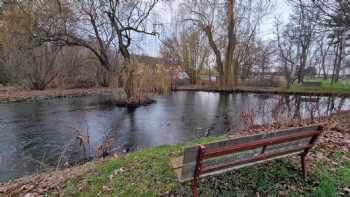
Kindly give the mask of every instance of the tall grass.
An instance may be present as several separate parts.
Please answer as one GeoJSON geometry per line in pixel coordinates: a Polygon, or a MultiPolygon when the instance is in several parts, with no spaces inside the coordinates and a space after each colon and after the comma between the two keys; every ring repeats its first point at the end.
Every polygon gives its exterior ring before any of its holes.
{"type": "Polygon", "coordinates": [[[117,77],[117,81],[116,86],[123,88],[126,94],[124,99],[125,99],[130,103],[142,103],[147,100],[149,96],[152,96],[156,94],[163,94],[169,92],[171,89],[171,79],[170,75],[166,70],[165,66],[142,64],[134,61],[125,67],[125,68],[117,77]]]}
{"type": "Polygon", "coordinates": [[[315,196],[322,197],[336,197],[337,195],[336,181],[335,179],[330,172],[326,169],[321,169],[319,172],[320,184],[318,188],[316,188],[315,195],[315,196]]]}

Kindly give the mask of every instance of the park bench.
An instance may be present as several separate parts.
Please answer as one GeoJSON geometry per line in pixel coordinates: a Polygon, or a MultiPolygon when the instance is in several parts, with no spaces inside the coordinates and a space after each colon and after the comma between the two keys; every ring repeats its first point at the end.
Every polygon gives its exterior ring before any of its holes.
{"type": "Polygon", "coordinates": [[[0,95],[7,95],[7,96],[13,92],[14,92],[15,88],[14,87],[10,87],[0,86],[0,95]]]}
{"type": "Polygon", "coordinates": [[[9,91],[8,90],[7,88],[0,87],[0,94],[5,94],[9,91]]]}
{"type": "Polygon", "coordinates": [[[192,181],[192,188],[193,196],[198,197],[197,187],[199,178],[220,174],[231,170],[253,165],[267,161],[294,155],[301,155],[302,173],[305,181],[307,175],[305,158],[310,150],[314,145],[318,136],[320,135],[322,129],[320,125],[307,126],[309,127],[292,128],[275,132],[225,140],[207,144],[201,144],[185,148],[183,156],[170,158],[170,162],[174,169],[180,182],[192,181]]]}
{"type": "Polygon", "coordinates": [[[317,87],[315,88],[320,87],[321,87],[321,82],[313,81],[307,81],[309,82],[304,82],[302,83],[304,87],[317,87]]]}

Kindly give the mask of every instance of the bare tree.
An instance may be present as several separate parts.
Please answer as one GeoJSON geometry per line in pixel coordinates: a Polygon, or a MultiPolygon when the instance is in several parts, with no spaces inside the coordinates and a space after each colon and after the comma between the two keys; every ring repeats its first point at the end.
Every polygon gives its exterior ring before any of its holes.
{"type": "Polygon", "coordinates": [[[348,46],[347,41],[350,40],[350,2],[343,0],[331,0],[326,2],[322,1],[312,1],[313,7],[308,12],[319,12],[320,14],[319,24],[323,31],[328,35],[329,42],[327,48],[332,47],[334,51],[334,60],[332,72],[332,82],[337,82],[339,79],[340,71],[344,65],[344,60],[347,55],[347,48],[348,46]]]}
{"type": "MultiPolygon", "coordinates": [[[[156,36],[157,34],[154,29],[147,29],[150,25],[148,19],[152,11],[159,0],[137,0],[133,1],[117,0],[105,0],[104,3],[106,7],[105,11],[107,14],[114,31],[116,32],[118,42],[118,46],[120,51],[126,62],[130,62],[130,55],[129,48],[131,44],[133,33],[145,34],[149,35],[156,36]]],[[[151,25],[152,28],[154,27],[151,25]]]]}
{"type": "Polygon", "coordinates": [[[28,2],[8,1],[2,12],[1,25],[3,25],[3,34],[0,39],[3,46],[2,55],[3,53],[3,62],[9,67],[6,69],[10,74],[10,78],[12,79],[12,83],[21,84],[31,89],[42,90],[48,87],[56,77],[59,69],[56,63],[56,58],[61,48],[48,44],[43,44],[37,39],[36,35],[40,33],[39,24],[45,25],[49,17],[46,12],[51,6],[50,2],[46,5],[49,7],[46,11],[40,10],[40,5],[33,2],[28,2]]]}
{"type": "Polygon", "coordinates": [[[301,83],[304,81],[305,72],[305,68],[306,68],[309,60],[310,52],[312,46],[312,42],[313,42],[315,38],[316,30],[318,24],[317,21],[319,18],[319,12],[315,11],[316,12],[308,12],[308,9],[313,9],[312,4],[305,1],[299,0],[291,0],[290,2],[294,9],[292,14],[290,18],[291,24],[293,26],[294,30],[297,34],[297,41],[300,48],[299,50],[300,54],[299,56],[298,75],[297,73],[298,82],[301,83]]]}
{"type": "Polygon", "coordinates": [[[152,11],[156,5],[160,0],[137,0],[133,1],[119,0],[104,0],[105,10],[104,12],[106,13],[109,19],[111,25],[116,35],[119,51],[124,58],[125,64],[122,71],[124,74],[125,81],[123,83],[124,89],[127,96],[128,102],[138,102],[135,84],[134,84],[136,68],[135,69],[135,64],[130,64],[131,58],[130,54],[129,49],[132,43],[132,38],[138,34],[148,35],[155,36],[159,34],[155,30],[154,24],[149,24],[148,20],[150,16],[152,11]]]}
{"type": "Polygon", "coordinates": [[[194,0],[182,5],[186,13],[183,20],[191,22],[204,32],[207,37],[209,45],[213,51],[216,61],[216,65],[219,75],[219,81],[221,86],[226,86],[238,83],[238,76],[240,73],[241,67],[246,63],[249,56],[249,49],[252,45],[251,44],[254,40],[258,27],[262,19],[268,11],[270,7],[270,3],[267,1],[235,1],[231,0],[221,1],[217,0],[195,1],[194,0]]]}
{"type": "Polygon", "coordinates": [[[179,35],[175,33],[164,41],[160,51],[161,55],[165,58],[177,62],[181,65],[185,72],[189,74],[190,82],[192,84],[198,84],[200,80],[200,76],[201,72],[204,68],[208,68],[208,61],[210,54],[210,48],[207,43],[205,37],[200,31],[192,30],[189,28],[184,28],[183,32],[179,33],[179,35]]]}
{"type": "Polygon", "coordinates": [[[184,21],[190,21],[197,25],[200,30],[204,32],[207,37],[209,44],[212,49],[215,56],[216,64],[219,75],[219,83],[221,86],[225,86],[229,84],[228,78],[229,74],[232,70],[233,52],[235,46],[234,41],[235,43],[234,26],[233,1],[229,0],[227,7],[227,16],[223,16],[219,13],[225,9],[225,5],[222,7],[223,2],[213,1],[208,0],[206,1],[192,1],[183,4],[184,8],[188,13],[188,17],[185,17],[184,21]],[[216,41],[216,32],[214,31],[219,24],[215,16],[217,16],[226,19],[230,18],[228,24],[226,24],[228,30],[230,26],[231,28],[225,36],[231,38],[228,42],[226,49],[226,55],[232,55],[224,59],[222,57],[222,52],[220,44],[222,43],[223,39],[222,37],[219,41],[220,42],[216,41]]]}
{"type": "Polygon", "coordinates": [[[336,30],[338,29],[334,30],[333,34],[329,35],[334,39],[331,40],[335,40],[330,44],[332,44],[334,48],[334,52],[335,56],[334,57],[334,61],[332,75],[332,82],[338,82],[341,68],[343,64],[343,61],[346,55],[345,52],[345,46],[346,48],[345,41],[345,34],[344,30],[336,30]]]}
{"type": "Polygon", "coordinates": [[[124,66],[119,68],[119,72],[126,74],[126,80],[123,84],[128,100],[134,100],[135,87],[133,83],[135,72],[134,64],[131,64],[131,57],[129,49],[132,43],[132,39],[139,34],[151,35],[153,36],[157,35],[153,25],[149,23],[148,19],[152,11],[159,0],[136,1],[116,0],[105,0],[97,1],[91,0],[69,1],[57,0],[56,6],[57,10],[53,15],[50,21],[50,25],[41,26],[43,33],[39,35],[42,42],[53,42],[57,44],[61,44],[67,46],[80,46],[89,49],[97,58],[100,62],[100,65],[108,72],[114,72],[112,66],[117,63],[111,61],[116,58],[111,57],[113,53],[116,55],[120,53],[124,58],[124,66]]]}
{"type": "Polygon", "coordinates": [[[350,31],[350,5],[349,1],[345,0],[331,0],[327,1],[312,1],[312,2],[314,6],[321,14],[320,20],[320,24],[324,26],[325,27],[332,29],[336,28],[337,29],[342,29],[345,31],[350,31]]]}
{"type": "MultiPolygon", "coordinates": [[[[276,50],[272,42],[265,43],[261,41],[256,43],[255,47],[252,48],[251,57],[248,59],[250,60],[248,65],[246,66],[247,70],[246,72],[247,72],[251,71],[247,69],[253,69],[258,70],[259,70],[260,74],[260,80],[262,80],[266,73],[273,65],[273,56],[276,52],[276,50]]],[[[249,73],[245,74],[248,75],[249,73]]]]}
{"type": "Polygon", "coordinates": [[[320,67],[319,71],[323,73],[323,77],[324,79],[328,79],[328,70],[327,66],[330,62],[328,60],[331,54],[330,55],[331,44],[329,43],[329,39],[325,36],[328,34],[324,33],[320,33],[317,40],[316,45],[316,52],[318,57],[317,61],[320,66],[320,67]]]}
{"type": "Polygon", "coordinates": [[[111,47],[115,37],[115,33],[110,25],[107,17],[104,12],[104,3],[100,1],[87,0],[73,1],[69,1],[57,0],[55,7],[49,22],[48,20],[49,25],[41,26],[39,38],[43,43],[48,42],[52,42],[58,45],[71,46],[78,46],[86,48],[92,52],[95,55],[103,69],[99,69],[102,77],[101,84],[103,86],[108,86],[111,80],[111,78],[117,63],[112,61],[115,53],[111,47]]]}
{"type": "Polygon", "coordinates": [[[281,69],[285,76],[286,77],[288,86],[289,86],[293,83],[296,78],[297,63],[299,55],[299,42],[297,42],[297,36],[295,31],[293,30],[292,25],[288,24],[282,32],[281,29],[281,24],[279,20],[276,20],[276,32],[278,52],[279,58],[282,64],[281,69]]]}

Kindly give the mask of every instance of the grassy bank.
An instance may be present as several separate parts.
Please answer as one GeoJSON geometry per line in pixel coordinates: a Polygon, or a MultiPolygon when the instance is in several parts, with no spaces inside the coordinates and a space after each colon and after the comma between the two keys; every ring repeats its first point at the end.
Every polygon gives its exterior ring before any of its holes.
{"type": "Polygon", "coordinates": [[[345,93],[349,93],[350,91],[350,80],[339,81],[335,83],[332,83],[331,80],[315,79],[308,79],[305,81],[316,82],[320,82],[322,86],[318,87],[306,87],[301,84],[295,81],[289,89],[289,91],[294,92],[318,92],[322,93],[324,92],[345,93]]]}
{"type": "MultiPolygon", "coordinates": [[[[307,182],[303,182],[300,172],[299,160],[293,158],[289,159],[282,159],[251,167],[242,168],[219,176],[207,178],[201,181],[199,191],[210,196],[254,196],[258,195],[283,196],[322,196],[326,197],[337,196],[341,196],[346,193],[345,188],[350,185],[350,161],[344,159],[344,157],[350,158],[350,152],[335,152],[332,156],[337,166],[332,168],[320,160],[311,171],[311,179],[307,182]]],[[[174,146],[164,146],[148,149],[130,154],[119,158],[95,162],[93,171],[78,178],[73,179],[69,181],[63,186],[64,196],[157,196],[161,195],[170,196],[190,196],[190,184],[181,184],[177,181],[176,176],[168,163],[169,154],[181,154],[184,145],[176,145],[174,146]]],[[[217,140],[219,138],[204,138],[193,143],[205,143],[217,140]]]]}
{"type": "Polygon", "coordinates": [[[240,92],[246,93],[269,94],[276,94],[293,95],[297,95],[330,96],[339,96],[350,97],[350,88],[327,88],[327,84],[318,88],[304,87],[298,83],[294,83],[290,88],[282,87],[266,87],[244,86],[239,86],[223,88],[224,87],[210,86],[182,86],[174,88],[177,91],[197,91],[225,93],[242,93],[240,92]]]}

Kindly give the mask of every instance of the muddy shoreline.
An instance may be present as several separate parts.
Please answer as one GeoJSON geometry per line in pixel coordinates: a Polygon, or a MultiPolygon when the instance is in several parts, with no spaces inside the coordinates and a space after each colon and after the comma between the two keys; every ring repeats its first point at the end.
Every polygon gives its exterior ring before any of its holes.
{"type": "MultiPolygon", "coordinates": [[[[110,88],[93,88],[89,89],[52,89],[40,91],[33,91],[25,90],[19,91],[15,90],[7,92],[0,92],[0,103],[9,103],[29,101],[34,101],[51,99],[58,98],[65,98],[85,96],[100,95],[109,95],[113,94],[114,89],[110,88]]],[[[223,88],[211,86],[180,86],[173,89],[173,91],[201,91],[205,92],[228,93],[245,93],[268,94],[297,95],[312,96],[325,96],[346,97],[350,97],[350,92],[319,92],[297,91],[290,91],[284,88],[274,87],[263,87],[265,88],[257,87],[240,86],[233,88],[223,88]]],[[[126,103],[122,101],[117,101],[114,105],[126,107],[126,103]]],[[[148,98],[144,105],[146,105],[154,103],[154,100],[148,98]]],[[[134,103],[129,106],[133,107],[134,103]]],[[[137,106],[141,106],[138,103],[137,106]]]]}
{"type": "Polygon", "coordinates": [[[78,97],[82,96],[103,95],[111,95],[113,91],[111,88],[95,88],[91,89],[70,89],[66,90],[56,89],[52,89],[40,91],[19,91],[13,90],[15,91],[4,92],[0,93],[0,103],[12,103],[19,102],[32,101],[45,100],[57,98],[63,98],[78,97]]]}
{"type": "Polygon", "coordinates": [[[98,103],[101,105],[122,107],[131,108],[137,108],[137,107],[150,105],[157,102],[153,99],[147,96],[141,103],[137,102],[128,102],[119,95],[123,95],[123,89],[101,88],[94,88],[92,89],[70,89],[66,90],[54,89],[39,91],[17,91],[6,93],[0,92],[0,103],[10,103],[25,102],[46,100],[60,98],[68,98],[99,95],[104,95],[112,98],[104,103],[98,103]],[[114,99],[113,100],[113,95],[117,95],[119,96],[114,99]]]}

